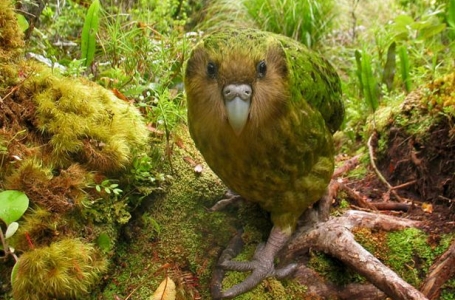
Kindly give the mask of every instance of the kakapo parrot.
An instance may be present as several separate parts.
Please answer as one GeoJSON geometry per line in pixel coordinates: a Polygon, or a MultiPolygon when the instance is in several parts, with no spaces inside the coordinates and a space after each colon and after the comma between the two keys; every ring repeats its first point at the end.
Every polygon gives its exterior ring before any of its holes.
{"type": "Polygon", "coordinates": [[[334,168],[334,149],[332,135],[341,125],[344,114],[339,77],[331,64],[322,57],[291,38],[255,29],[224,29],[207,35],[194,48],[187,62],[184,81],[187,98],[189,131],[197,147],[210,167],[229,189],[248,201],[256,202],[270,214],[273,226],[266,244],[258,248],[251,262],[226,261],[219,263],[225,270],[252,271],[245,281],[223,292],[221,298],[232,298],[251,289],[267,277],[279,274],[274,265],[274,257],[286,243],[295,229],[297,221],[303,212],[323,196],[330,181],[334,168]]]}

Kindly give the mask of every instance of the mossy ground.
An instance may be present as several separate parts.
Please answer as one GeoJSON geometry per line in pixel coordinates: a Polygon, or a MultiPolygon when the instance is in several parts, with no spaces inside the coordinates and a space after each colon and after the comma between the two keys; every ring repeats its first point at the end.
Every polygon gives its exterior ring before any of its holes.
{"type": "MultiPolygon", "coordinates": [[[[167,275],[177,284],[177,299],[210,299],[210,279],[214,265],[219,255],[240,227],[244,228],[243,238],[246,244],[244,249],[237,259],[250,259],[258,243],[266,240],[271,224],[266,213],[254,205],[242,204],[238,207],[230,207],[218,212],[210,212],[206,210],[224,195],[226,188],[204,163],[189,136],[187,130],[184,126],[174,136],[171,163],[163,162],[164,172],[172,176],[162,193],[144,201],[144,205],[136,211],[134,220],[127,225],[119,242],[111,274],[107,279],[106,286],[100,296],[103,299],[111,299],[114,295],[125,297],[131,293],[130,299],[145,299],[150,296],[167,275]],[[193,163],[201,163],[204,167],[201,173],[195,172],[193,163]]],[[[270,278],[248,294],[243,295],[238,299],[298,299],[305,289],[292,281],[282,283],[270,278]]],[[[241,273],[229,272],[224,282],[227,287],[240,282],[246,275],[241,273]]]]}

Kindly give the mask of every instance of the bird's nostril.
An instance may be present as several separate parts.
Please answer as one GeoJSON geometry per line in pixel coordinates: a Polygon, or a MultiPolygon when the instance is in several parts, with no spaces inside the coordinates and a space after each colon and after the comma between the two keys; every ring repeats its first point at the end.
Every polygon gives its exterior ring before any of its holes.
{"type": "Polygon", "coordinates": [[[223,88],[223,96],[226,100],[230,100],[236,97],[239,97],[245,100],[250,97],[251,97],[252,91],[251,87],[249,85],[243,84],[229,84],[223,88]]]}

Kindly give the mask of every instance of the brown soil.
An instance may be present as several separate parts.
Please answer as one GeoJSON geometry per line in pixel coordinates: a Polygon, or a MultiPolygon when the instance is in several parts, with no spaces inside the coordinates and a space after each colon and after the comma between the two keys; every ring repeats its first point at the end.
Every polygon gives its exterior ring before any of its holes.
{"type": "MultiPolygon", "coordinates": [[[[391,211],[388,213],[426,222],[426,230],[434,234],[453,232],[455,228],[455,139],[453,127],[453,119],[444,117],[430,129],[426,139],[410,135],[402,128],[391,126],[388,133],[388,143],[385,152],[377,162],[379,170],[390,184],[395,187],[403,184],[411,183],[404,187],[396,189],[397,194],[407,203],[411,205],[411,209],[406,212],[391,211]]],[[[387,186],[381,182],[370,167],[371,172],[361,180],[349,181],[348,186],[365,196],[372,202],[399,201],[390,193],[390,200],[386,197],[388,190],[387,186]]],[[[377,141],[373,141],[373,148],[377,149],[377,141]]]]}

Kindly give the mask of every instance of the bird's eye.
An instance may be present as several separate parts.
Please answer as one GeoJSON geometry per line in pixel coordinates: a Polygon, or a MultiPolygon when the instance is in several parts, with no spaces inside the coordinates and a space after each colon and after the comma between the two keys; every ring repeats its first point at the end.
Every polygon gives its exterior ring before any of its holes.
{"type": "Polygon", "coordinates": [[[210,78],[215,78],[217,73],[217,69],[215,64],[213,62],[209,62],[207,66],[207,73],[210,78]]]}
{"type": "Polygon", "coordinates": [[[265,77],[267,69],[267,66],[264,60],[261,60],[257,65],[257,74],[258,78],[262,78],[265,77]]]}

